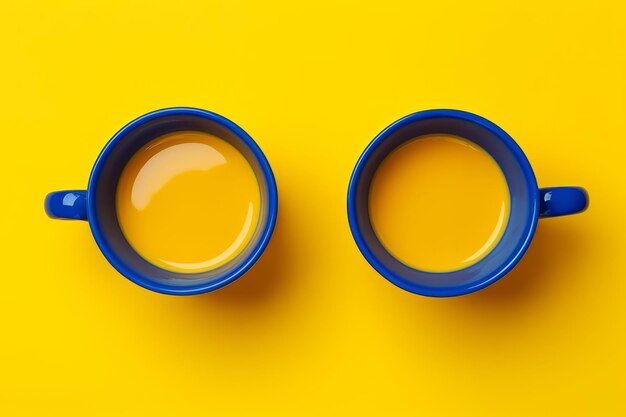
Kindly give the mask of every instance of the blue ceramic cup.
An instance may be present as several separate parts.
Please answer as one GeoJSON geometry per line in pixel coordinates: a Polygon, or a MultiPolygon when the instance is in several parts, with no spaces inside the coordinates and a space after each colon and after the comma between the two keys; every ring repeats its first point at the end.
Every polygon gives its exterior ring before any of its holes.
{"type": "MultiPolygon", "coordinates": [[[[270,165],[259,147],[247,133],[233,122],[217,114],[205,110],[181,107],[158,110],[139,117],[125,126],[111,138],[99,155],[91,172],[87,190],[75,190],[52,192],[45,198],[45,209],[50,218],[87,220],[99,248],[110,263],[123,275],[140,286],[161,293],[177,295],[191,295],[215,290],[235,280],[247,271],[259,258],[270,240],[277,217],[277,188],[270,165]],[[159,136],[181,130],[206,132],[227,141],[244,155],[255,172],[261,192],[260,216],[252,239],[245,249],[229,262],[213,270],[197,273],[180,273],[162,269],[143,259],[129,244],[122,233],[116,213],[116,191],[119,177],[130,158],[145,144],[159,136]]],[[[199,188],[198,193],[205,192],[199,188]]]]}
{"type": "Polygon", "coordinates": [[[533,237],[539,218],[565,215],[580,212],[586,209],[588,203],[587,192],[579,187],[560,187],[539,189],[531,166],[521,149],[509,135],[495,124],[477,115],[457,110],[440,109],[423,111],[409,115],[393,123],[376,136],[363,152],[354,169],[349,185],[347,203],[349,224],[356,244],[367,261],[382,275],[398,287],[417,294],[440,297],[461,295],[473,292],[488,286],[509,272],[519,261],[527,249],[533,237]],[[384,158],[400,145],[416,137],[428,134],[449,134],[462,137],[475,143],[488,152],[498,163],[506,179],[510,195],[510,210],[508,223],[498,244],[480,261],[463,269],[446,272],[430,272],[414,269],[399,261],[386,250],[376,236],[370,221],[368,203],[370,185],[375,171],[384,158]]]}

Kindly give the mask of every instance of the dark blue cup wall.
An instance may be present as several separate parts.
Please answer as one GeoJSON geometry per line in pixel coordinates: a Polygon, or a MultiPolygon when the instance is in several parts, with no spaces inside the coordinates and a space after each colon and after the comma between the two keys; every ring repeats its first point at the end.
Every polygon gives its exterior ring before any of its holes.
{"type": "MultiPolygon", "coordinates": [[[[465,286],[486,276],[491,274],[517,252],[532,225],[527,215],[528,211],[536,202],[532,200],[528,182],[521,166],[507,144],[486,128],[464,120],[444,117],[421,120],[401,126],[392,131],[387,132],[388,136],[376,147],[364,167],[357,188],[357,222],[368,247],[388,271],[404,278],[409,284],[432,288],[443,288],[465,286]],[[461,270],[444,273],[432,273],[413,269],[396,260],[382,245],[377,238],[370,223],[368,205],[370,184],[374,174],[381,161],[391,152],[402,144],[416,137],[430,134],[451,134],[471,140],[487,151],[498,163],[507,180],[511,198],[511,208],[508,224],[499,242],[489,255],[475,264],[461,270]]],[[[416,240],[423,237],[415,235],[416,240]]]]}
{"type": "Polygon", "coordinates": [[[116,189],[121,173],[129,159],[143,146],[159,136],[181,130],[191,130],[209,133],[221,138],[233,145],[245,156],[255,172],[260,186],[262,199],[261,203],[260,218],[256,231],[249,245],[253,245],[268,215],[266,203],[263,198],[267,193],[268,188],[256,157],[239,137],[223,126],[210,120],[192,116],[167,116],[150,121],[134,129],[116,143],[103,166],[97,181],[96,208],[101,228],[108,231],[105,237],[119,262],[157,281],[164,280],[170,285],[187,284],[192,280],[198,282],[216,280],[226,275],[245,255],[245,250],[231,261],[211,271],[187,274],[168,271],[155,266],[145,260],[134,251],[125,238],[119,226],[115,204],[116,189]]]}

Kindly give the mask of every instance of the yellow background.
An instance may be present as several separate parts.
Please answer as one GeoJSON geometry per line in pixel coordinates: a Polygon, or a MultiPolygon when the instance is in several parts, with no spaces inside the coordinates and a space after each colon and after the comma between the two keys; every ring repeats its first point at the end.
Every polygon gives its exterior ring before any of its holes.
{"type": "Polygon", "coordinates": [[[159,415],[393,415],[534,416],[623,415],[626,367],[626,196],[624,192],[626,115],[626,10],[620,1],[528,1],[406,2],[120,1],[26,1],[4,2],[0,11],[0,122],[1,129],[0,174],[2,285],[0,299],[0,415],[120,416],[159,415]],[[584,185],[591,196],[591,208],[582,215],[541,221],[531,248],[514,272],[483,292],[454,299],[428,299],[401,291],[376,274],[359,253],[351,238],[345,214],[346,187],[353,165],[367,143],[391,121],[414,111],[439,106],[475,111],[499,124],[517,140],[534,166],[540,185],[584,185]],[[99,252],[86,223],[53,221],[44,216],[43,197],[50,190],[85,187],[96,154],[119,127],[144,112],[172,105],[198,106],[223,114],[243,126],[262,147],[276,174],[281,208],[275,234],[264,256],[244,278],[217,292],[192,298],[164,296],[141,289],[116,273],[99,252]]]}

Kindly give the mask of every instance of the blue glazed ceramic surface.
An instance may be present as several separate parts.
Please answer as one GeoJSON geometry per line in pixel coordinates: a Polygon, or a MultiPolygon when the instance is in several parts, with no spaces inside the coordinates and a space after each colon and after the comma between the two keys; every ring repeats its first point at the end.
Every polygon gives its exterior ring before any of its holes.
{"type": "Polygon", "coordinates": [[[46,213],[53,218],[87,220],[98,246],[109,262],[122,274],[135,283],[156,292],[177,295],[191,295],[215,290],[233,281],[245,273],[259,258],[269,242],[275,226],[278,208],[276,183],[270,165],[259,147],[247,133],[233,122],[217,114],[205,110],[185,107],[159,109],[132,121],[115,134],[105,146],[98,157],[92,170],[86,191],[80,190],[59,191],[48,194],[45,201],[46,213]],[[259,222],[249,246],[231,261],[213,270],[199,273],[177,273],[156,267],[139,256],[130,246],[124,237],[117,220],[115,201],[118,178],[130,157],[145,144],[158,136],[180,130],[194,130],[207,132],[228,141],[245,156],[256,174],[261,191],[261,209],[259,222]]]}
{"type": "Polygon", "coordinates": [[[365,258],[380,274],[399,287],[416,294],[441,297],[462,295],[476,291],[491,284],[509,272],[523,256],[533,237],[539,217],[550,217],[576,213],[585,210],[588,202],[586,191],[578,187],[560,187],[539,189],[531,165],[519,146],[505,131],[483,117],[464,111],[445,109],[423,111],[411,114],[394,122],[374,138],[361,155],[353,171],[348,188],[347,205],[349,225],[357,246],[365,258]],[[478,262],[463,269],[442,273],[428,272],[414,269],[400,262],[388,252],[377,238],[369,219],[368,196],[372,178],[378,166],[387,155],[403,143],[418,136],[437,133],[457,135],[474,142],[490,153],[500,166],[508,184],[511,200],[509,221],[499,242],[487,256],[478,262]]]}

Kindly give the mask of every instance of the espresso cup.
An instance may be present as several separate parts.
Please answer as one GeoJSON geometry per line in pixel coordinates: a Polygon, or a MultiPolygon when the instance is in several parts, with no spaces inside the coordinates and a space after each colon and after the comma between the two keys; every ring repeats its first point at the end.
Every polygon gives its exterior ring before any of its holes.
{"type": "MultiPolygon", "coordinates": [[[[176,295],[190,295],[212,291],[233,281],[245,273],[259,258],[270,240],[277,217],[277,189],[273,173],[267,160],[259,147],[244,130],[231,121],[217,114],[201,109],[181,107],[161,109],[144,115],[130,122],[115,134],[104,147],[93,166],[86,190],[73,190],[52,192],[45,198],[45,210],[50,218],[85,220],[89,223],[94,239],[105,257],[116,270],[133,282],[143,287],[160,293],[176,295]],[[116,209],[116,193],[120,177],[129,160],[146,144],[156,138],[179,131],[201,132],[216,136],[231,145],[244,156],[252,169],[258,183],[260,195],[260,206],[258,220],[248,244],[228,262],[208,271],[190,273],[171,271],[157,266],[144,259],[128,242],[121,228],[116,209]]],[[[208,190],[196,189],[196,193],[204,193],[208,190]]]]}
{"type": "MultiPolygon", "coordinates": [[[[536,179],[530,163],[516,142],[500,127],[480,116],[459,110],[438,109],[423,111],[411,114],[394,122],[375,137],[358,159],[350,180],[347,199],[348,220],[353,237],[361,253],[376,271],[398,287],[416,294],[438,297],[457,296],[477,291],[493,283],[506,274],[519,262],[530,244],[536,229],[539,218],[561,216],[580,212],[586,209],[588,202],[587,192],[581,187],[564,187],[538,188],[536,179]],[[464,268],[445,272],[435,272],[416,269],[405,264],[392,255],[381,242],[372,225],[369,206],[370,188],[374,175],[382,161],[395,149],[417,137],[436,134],[451,135],[465,139],[485,150],[497,163],[503,174],[509,191],[510,201],[508,221],[498,243],[479,261],[464,268]]],[[[421,239],[418,234],[411,239],[421,239]]],[[[435,201],[428,204],[442,203],[435,201]]]]}

